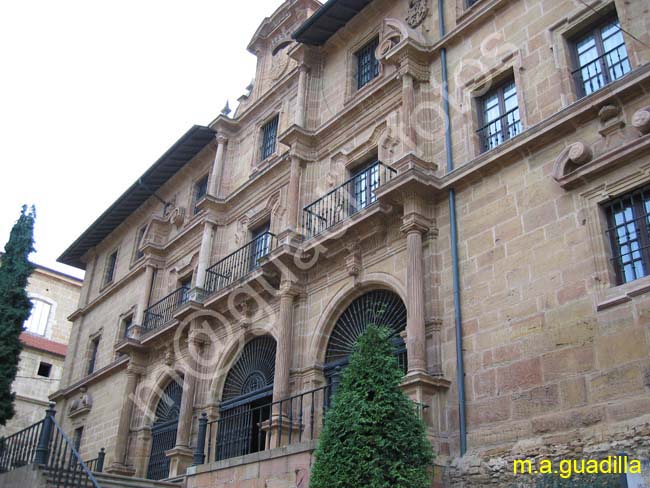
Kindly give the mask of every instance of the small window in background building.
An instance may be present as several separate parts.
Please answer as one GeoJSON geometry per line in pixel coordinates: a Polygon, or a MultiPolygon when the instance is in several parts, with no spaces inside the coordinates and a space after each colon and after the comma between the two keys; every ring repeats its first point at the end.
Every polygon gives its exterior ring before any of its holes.
{"type": "Polygon", "coordinates": [[[31,300],[32,304],[32,309],[29,317],[24,324],[24,329],[29,333],[45,336],[49,320],[52,305],[42,300],[34,298],[31,300]]]}
{"type": "Polygon", "coordinates": [[[489,92],[480,99],[480,119],[482,127],[477,131],[481,142],[481,152],[486,152],[498,146],[507,140],[522,132],[522,127],[519,110],[516,86],[514,80],[509,80],[489,92]]]}
{"type": "Polygon", "coordinates": [[[204,198],[207,194],[208,180],[208,176],[206,175],[196,182],[194,188],[194,203],[193,201],[194,207],[193,211],[195,215],[199,212],[199,208],[197,206],[198,202],[204,198]]]}
{"type": "Polygon", "coordinates": [[[271,156],[275,153],[276,147],[277,134],[279,122],[279,116],[277,115],[262,127],[262,136],[261,159],[264,160],[271,156]]]}
{"type": "Polygon", "coordinates": [[[614,16],[588,33],[577,38],[574,43],[576,69],[573,73],[580,96],[587,96],[628,73],[631,69],[623,35],[618,18],[614,16]]]}
{"type": "Polygon", "coordinates": [[[52,369],[52,365],[48,363],[44,362],[40,362],[37,374],[38,376],[46,378],[50,378],[52,369]]]}
{"type": "Polygon", "coordinates": [[[104,278],[104,285],[111,284],[109,283],[113,282],[117,259],[118,251],[116,250],[108,256],[106,263],[104,278]]]}
{"type": "Polygon", "coordinates": [[[367,44],[356,53],[357,61],[357,86],[358,90],[362,88],[379,75],[379,62],[375,56],[375,52],[379,44],[379,38],[377,37],[367,44]]]}

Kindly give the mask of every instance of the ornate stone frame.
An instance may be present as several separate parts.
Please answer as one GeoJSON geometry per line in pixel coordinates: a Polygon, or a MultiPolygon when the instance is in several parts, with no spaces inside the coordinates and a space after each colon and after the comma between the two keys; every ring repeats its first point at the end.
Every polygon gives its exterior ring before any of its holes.
{"type": "Polygon", "coordinates": [[[615,273],[610,261],[611,253],[610,244],[603,230],[607,228],[606,218],[601,205],[609,201],[650,182],[650,162],[646,162],[635,168],[630,168],[623,174],[618,173],[615,179],[611,177],[579,194],[579,218],[585,222],[589,236],[589,240],[594,262],[593,288],[594,292],[594,307],[598,311],[629,301],[635,296],[650,291],[650,275],[622,285],[616,285],[615,273]]]}
{"type": "Polygon", "coordinates": [[[463,128],[465,132],[466,150],[471,159],[482,155],[480,138],[477,132],[480,128],[480,100],[491,88],[498,85],[509,78],[513,79],[517,89],[517,97],[523,134],[528,129],[528,114],[526,106],[526,98],[523,92],[526,87],[521,74],[523,70],[521,51],[517,50],[504,55],[497,64],[493,66],[483,73],[469,80],[463,85],[458,87],[457,99],[462,100],[465,108],[463,116],[464,120],[463,128]]]}
{"type": "Polygon", "coordinates": [[[357,53],[366,45],[376,38],[381,40],[381,30],[380,26],[376,26],[372,31],[349,47],[346,53],[346,74],[345,91],[344,106],[346,106],[354,101],[357,94],[369,90],[383,78],[384,72],[384,66],[382,62],[379,62],[379,75],[373,79],[360,89],[357,88],[357,53]]]}
{"type": "MultiPolygon", "coordinates": [[[[602,16],[613,12],[617,13],[619,20],[623,23],[620,13],[617,8],[615,0],[593,0],[590,6],[578,6],[573,13],[565,17],[548,28],[546,34],[548,45],[553,57],[556,69],[560,75],[562,92],[561,99],[563,108],[580,99],[576,85],[571,75],[574,65],[573,38],[589,26],[602,21],[602,16]]],[[[627,40],[626,47],[632,70],[636,69],[639,65],[635,44],[627,40]]]]}

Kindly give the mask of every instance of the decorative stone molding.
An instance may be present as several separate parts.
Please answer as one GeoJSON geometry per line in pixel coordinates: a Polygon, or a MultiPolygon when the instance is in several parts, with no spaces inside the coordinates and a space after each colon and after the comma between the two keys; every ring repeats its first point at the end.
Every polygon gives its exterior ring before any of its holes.
{"type": "Polygon", "coordinates": [[[416,31],[403,21],[395,18],[386,18],[384,22],[379,44],[375,56],[383,63],[395,65],[401,75],[410,74],[416,81],[427,82],[431,76],[428,63],[428,44],[425,37],[420,33],[416,31]]]}
{"type": "Polygon", "coordinates": [[[346,263],[346,268],[349,275],[355,277],[355,278],[359,276],[363,268],[361,248],[360,241],[356,239],[345,242],[345,246],[347,253],[347,255],[345,259],[346,263]]]}
{"type": "Polygon", "coordinates": [[[88,392],[87,386],[82,386],[80,389],[80,396],[76,399],[71,402],[68,412],[68,415],[71,419],[89,413],[93,405],[93,401],[92,397],[88,392]]]}
{"type": "Polygon", "coordinates": [[[593,156],[591,149],[584,142],[577,142],[572,144],[563,150],[555,161],[552,172],[552,177],[558,182],[565,176],[581,166],[592,160],[593,156]]]}
{"type": "Polygon", "coordinates": [[[649,106],[636,111],[632,118],[632,126],[639,130],[643,136],[650,133],[650,106],[649,106]]]}
{"type": "Polygon", "coordinates": [[[413,28],[416,28],[422,24],[426,18],[428,14],[429,10],[428,4],[428,0],[410,0],[408,13],[406,19],[405,19],[409,26],[413,28]]]}

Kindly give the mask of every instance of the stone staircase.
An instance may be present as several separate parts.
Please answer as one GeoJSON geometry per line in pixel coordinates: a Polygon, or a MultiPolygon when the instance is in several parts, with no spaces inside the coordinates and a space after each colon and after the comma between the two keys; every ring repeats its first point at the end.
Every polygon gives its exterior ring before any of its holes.
{"type": "MultiPolygon", "coordinates": [[[[104,473],[95,473],[93,474],[101,488],[183,488],[183,483],[174,483],[136,478],[104,473]]],[[[39,468],[43,473],[46,481],[45,488],[58,488],[62,486],[60,483],[53,483],[51,474],[48,469],[39,468]]],[[[75,488],[92,488],[92,483],[79,483],[76,481],[70,485],[75,488]]]]}

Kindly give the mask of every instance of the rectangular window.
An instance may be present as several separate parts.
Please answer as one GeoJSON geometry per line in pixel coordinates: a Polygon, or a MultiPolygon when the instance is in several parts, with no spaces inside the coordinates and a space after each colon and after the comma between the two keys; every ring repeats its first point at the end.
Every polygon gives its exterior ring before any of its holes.
{"type": "Polygon", "coordinates": [[[208,174],[196,182],[194,186],[193,207],[193,212],[196,216],[200,209],[197,206],[198,202],[199,202],[207,195],[208,179],[208,174]]]}
{"type": "Polygon", "coordinates": [[[250,263],[250,270],[256,269],[259,265],[259,260],[267,255],[270,251],[271,244],[270,223],[267,223],[255,229],[252,233],[252,237],[250,263]]]}
{"type": "Polygon", "coordinates": [[[39,335],[44,336],[46,335],[51,309],[51,305],[48,303],[42,300],[35,298],[31,300],[32,304],[32,309],[29,317],[24,324],[24,329],[28,332],[39,335]]]}
{"type": "Polygon", "coordinates": [[[516,86],[514,81],[510,80],[494,89],[481,98],[480,103],[480,117],[481,127],[478,131],[479,138],[481,143],[481,151],[484,152],[491,150],[504,142],[522,132],[522,127],[519,110],[516,86]]]}
{"type": "Polygon", "coordinates": [[[279,115],[277,115],[262,127],[262,135],[261,158],[263,161],[275,153],[277,136],[279,121],[279,115]]]}
{"type": "Polygon", "coordinates": [[[587,96],[628,73],[631,69],[622,31],[618,20],[615,16],[591,31],[577,38],[574,43],[575,70],[573,74],[580,96],[587,96]]]}
{"type": "Polygon", "coordinates": [[[83,435],[84,428],[82,427],[78,427],[80,428],[75,429],[73,439],[73,444],[76,451],[79,452],[81,446],[83,435]]]}
{"type": "Polygon", "coordinates": [[[466,4],[467,8],[469,8],[471,7],[479,1],[477,0],[466,0],[466,4]]]}
{"type": "Polygon", "coordinates": [[[48,363],[44,362],[40,362],[39,365],[37,373],[38,376],[46,378],[50,378],[52,369],[52,365],[48,363]]]}
{"type": "Polygon", "coordinates": [[[99,337],[92,340],[90,347],[90,353],[87,372],[87,375],[91,375],[95,371],[100,339],[99,337]]]}
{"type": "Polygon", "coordinates": [[[618,285],[630,282],[648,275],[650,270],[650,186],[649,186],[627,194],[608,203],[604,206],[607,218],[608,226],[607,232],[612,250],[612,261],[616,276],[616,281],[618,285]]]}
{"type": "Polygon", "coordinates": [[[353,174],[352,182],[353,200],[353,204],[350,210],[350,215],[367,207],[376,202],[375,190],[380,186],[380,162],[376,162],[364,167],[353,174]]]}
{"type": "Polygon", "coordinates": [[[126,317],[122,320],[122,322],[123,338],[127,338],[129,337],[130,329],[132,328],[133,322],[133,317],[134,316],[130,315],[126,317]]]}
{"type": "Polygon", "coordinates": [[[370,42],[357,52],[357,88],[360,89],[362,88],[379,75],[379,62],[375,56],[375,52],[379,44],[379,38],[377,37],[370,42]]]}
{"type": "Polygon", "coordinates": [[[105,271],[104,276],[104,285],[111,284],[109,283],[113,282],[117,259],[118,251],[115,251],[109,255],[106,261],[105,271]]]}
{"type": "Polygon", "coordinates": [[[135,251],[134,256],[136,262],[144,257],[144,252],[141,251],[140,247],[142,246],[147,227],[145,226],[138,230],[137,237],[136,235],[135,251]]]}

